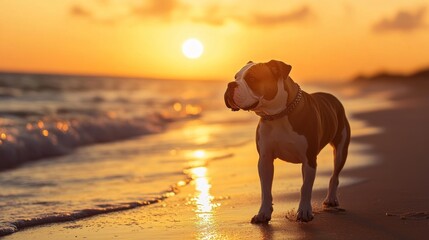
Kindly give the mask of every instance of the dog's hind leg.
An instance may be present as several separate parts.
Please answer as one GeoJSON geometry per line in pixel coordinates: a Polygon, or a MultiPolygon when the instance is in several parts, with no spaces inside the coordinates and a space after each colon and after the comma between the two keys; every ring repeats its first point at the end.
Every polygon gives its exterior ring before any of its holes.
{"type": "Polygon", "coordinates": [[[337,135],[331,143],[333,147],[334,151],[334,169],[329,183],[329,187],[326,199],[324,200],[323,205],[326,207],[335,207],[339,206],[337,195],[337,191],[339,183],[339,175],[345,164],[347,158],[350,139],[350,126],[346,118],[344,116],[344,126],[342,130],[337,135]]]}

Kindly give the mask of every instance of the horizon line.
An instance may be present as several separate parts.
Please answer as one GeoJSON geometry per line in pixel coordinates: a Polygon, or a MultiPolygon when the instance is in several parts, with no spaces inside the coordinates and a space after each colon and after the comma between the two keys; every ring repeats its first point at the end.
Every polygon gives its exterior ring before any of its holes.
{"type": "Polygon", "coordinates": [[[8,70],[0,69],[0,74],[6,74],[25,75],[29,75],[60,76],[69,77],[73,76],[77,77],[100,78],[109,78],[132,79],[149,80],[164,81],[218,81],[220,82],[225,80],[217,79],[194,79],[196,80],[191,79],[177,78],[177,79],[142,76],[124,75],[108,74],[86,73],[81,73],[59,72],[39,71],[17,70],[8,70]]]}

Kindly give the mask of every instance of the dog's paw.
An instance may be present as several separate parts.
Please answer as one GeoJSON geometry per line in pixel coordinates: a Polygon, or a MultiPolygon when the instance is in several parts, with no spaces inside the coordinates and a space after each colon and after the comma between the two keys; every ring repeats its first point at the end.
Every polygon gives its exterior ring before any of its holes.
{"type": "Polygon", "coordinates": [[[308,222],[312,220],[313,220],[314,216],[312,212],[312,210],[311,205],[309,206],[299,207],[298,211],[297,212],[297,218],[296,220],[300,222],[308,222]]]}
{"type": "Polygon", "coordinates": [[[268,223],[271,219],[271,217],[269,216],[267,216],[263,214],[257,214],[259,215],[255,215],[251,220],[251,223],[254,224],[268,224],[268,223]]]}
{"type": "Polygon", "coordinates": [[[254,224],[267,224],[271,219],[271,215],[273,211],[273,207],[272,206],[264,209],[262,206],[258,214],[254,216],[251,220],[251,223],[254,224]]]}
{"type": "Polygon", "coordinates": [[[338,199],[335,197],[336,198],[331,198],[327,197],[324,201],[323,203],[323,207],[326,208],[338,207],[339,205],[338,199]]]}

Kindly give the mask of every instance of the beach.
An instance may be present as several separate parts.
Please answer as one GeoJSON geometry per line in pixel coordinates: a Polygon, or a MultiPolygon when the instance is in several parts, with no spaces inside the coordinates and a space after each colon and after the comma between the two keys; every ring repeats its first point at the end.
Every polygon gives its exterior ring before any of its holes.
{"type": "MultiPolygon", "coordinates": [[[[415,84],[395,83],[386,88],[386,84],[360,84],[354,83],[340,91],[344,95],[352,96],[356,104],[366,104],[365,100],[370,94],[372,103],[389,102],[380,107],[366,106],[367,110],[353,114],[352,137],[350,155],[340,178],[339,198],[340,207],[346,211],[324,211],[321,205],[326,193],[330,171],[330,149],[322,151],[312,199],[315,219],[308,223],[298,223],[292,219],[299,203],[300,175],[300,165],[294,165],[276,160],[273,190],[274,202],[274,211],[271,222],[266,225],[251,225],[250,220],[259,208],[260,200],[259,180],[257,173],[257,152],[253,141],[245,141],[213,152],[214,156],[205,160],[203,164],[190,165],[184,170],[192,179],[171,196],[154,204],[123,211],[100,215],[69,222],[49,224],[25,229],[4,237],[4,239],[204,239],[425,239],[429,233],[429,183],[427,173],[429,166],[426,155],[426,150],[429,131],[426,125],[429,120],[429,102],[427,102],[428,84],[420,82],[415,84]]],[[[257,117],[243,124],[253,133],[257,123],[257,117]]],[[[241,121],[230,123],[230,127],[243,126],[241,121]]]]}
{"type": "Polygon", "coordinates": [[[429,97],[429,45],[429,2],[421,0],[385,1],[262,1],[112,0],[39,0],[0,1],[0,240],[93,239],[410,239],[429,239],[429,97]]]}

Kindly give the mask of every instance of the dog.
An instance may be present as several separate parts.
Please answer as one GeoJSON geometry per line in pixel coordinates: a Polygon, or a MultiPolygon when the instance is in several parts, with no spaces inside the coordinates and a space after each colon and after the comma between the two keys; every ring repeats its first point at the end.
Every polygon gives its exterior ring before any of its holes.
{"type": "Polygon", "coordinates": [[[235,81],[228,83],[224,97],[225,105],[233,111],[244,110],[255,112],[261,118],[257,127],[256,136],[256,143],[259,156],[258,167],[261,189],[261,205],[258,213],[251,219],[251,223],[258,224],[270,222],[273,210],[272,203],[273,199],[271,193],[274,169],[273,163],[276,158],[289,162],[302,164],[303,184],[301,188],[299,205],[297,213],[297,221],[306,222],[313,220],[311,201],[312,190],[315,177],[317,164],[316,160],[319,152],[329,143],[334,149],[334,168],[329,184],[327,196],[323,203],[324,207],[335,207],[339,206],[337,195],[337,190],[339,182],[339,175],[346,161],[351,132],[344,108],[340,101],[331,94],[321,92],[309,94],[302,90],[298,84],[293,81],[289,74],[293,67],[281,61],[273,60],[265,63],[255,63],[251,61],[241,68],[235,76],[235,81]]]}

